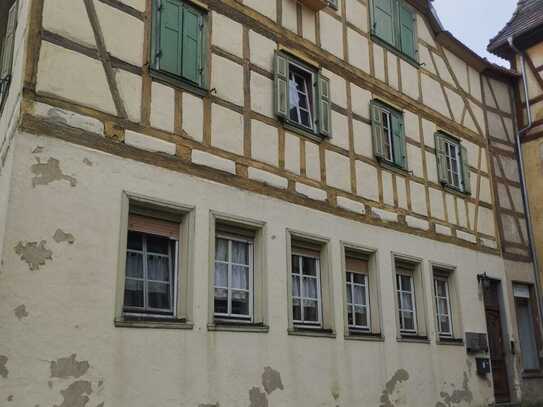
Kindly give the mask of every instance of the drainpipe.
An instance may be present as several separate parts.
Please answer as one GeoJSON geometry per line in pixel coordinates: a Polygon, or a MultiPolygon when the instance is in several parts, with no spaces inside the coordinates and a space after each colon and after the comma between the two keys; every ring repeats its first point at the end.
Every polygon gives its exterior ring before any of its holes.
{"type": "Polygon", "coordinates": [[[538,304],[538,308],[540,313],[540,320],[543,315],[543,309],[541,299],[541,281],[539,267],[539,263],[535,245],[535,238],[533,228],[532,218],[529,205],[524,166],[524,160],[521,142],[521,137],[525,132],[531,128],[533,121],[530,107],[526,67],[525,54],[514,45],[514,38],[512,36],[507,39],[510,46],[521,59],[521,68],[524,94],[525,98],[528,121],[527,126],[519,130],[516,135],[516,143],[520,168],[521,187],[525,211],[527,219],[527,225],[530,248],[534,272],[534,276],[536,288],[536,300],[538,304]]]}

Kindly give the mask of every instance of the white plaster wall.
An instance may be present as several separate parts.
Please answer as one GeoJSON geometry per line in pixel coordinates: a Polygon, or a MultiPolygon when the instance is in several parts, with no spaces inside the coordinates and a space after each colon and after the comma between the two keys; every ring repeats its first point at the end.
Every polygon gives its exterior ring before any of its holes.
{"type": "Polygon", "coordinates": [[[463,328],[468,331],[485,331],[483,310],[475,275],[485,271],[495,278],[505,278],[505,265],[499,257],[352,221],[222,185],[71,145],[54,139],[18,135],[13,168],[13,200],[19,203],[10,208],[7,226],[4,273],[0,274],[0,318],[4,324],[0,355],[7,355],[9,375],[0,381],[3,394],[13,394],[19,405],[59,405],[63,401],[60,392],[76,379],[50,379],[49,361],[76,354],[78,360],[89,361],[90,369],[80,380],[89,381],[94,388],[88,405],[143,406],[189,406],[218,402],[224,406],[249,405],[249,389],[261,386],[263,368],[270,365],[280,373],[284,387],[268,396],[270,405],[292,405],[309,406],[333,404],[335,393],[344,405],[378,405],[385,383],[400,369],[406,369],[410,379],[397,385],[392,396],[407,406],[432,406],[441,400],[440,392],[461,388],[465,371],[474,397],[473,405],[487,405],[492,390],[474,374],[474,361],[468,358],[463,347],[436,345],[432,315],[429,260],[456,267],[463,328]],[[194,329],[188,331],[113,328],[121,214],[121,191],[129,191],[162,200],[196,207],[192,274],[194,329]],[[271,327],[268,334],[207,332],[208,311],[209,210],[265,221],[267,322],[271,327]],[[328,237],[337,338],[296,337],[287,335],[286,228],[328,237]],[[375,249],[385,342],[345,341],[343,336],[342,291],[340,240],[375,249]],[[391,251],[422,259],[426,319],[432,344],[397,343],[396,336],[391,251]],[[32,188],[31,166],[39,157],[43,162],[52,157],[59,160],[61,171],[75,178],[76,186],[62,180],[32,188]],[[33,273],[12,249],[18,242],[44,241],[54,256],[33,273]],[[51,238],[58,227],[74,235],[75,244],[57,243],[51,238]],[[24,304],[29,315],[18,321],[13,309],[24,304]],[[80,165],[85,158],[93,165],[80,165]],[[41,153],[31,153],[40,144],[41,153]]]}

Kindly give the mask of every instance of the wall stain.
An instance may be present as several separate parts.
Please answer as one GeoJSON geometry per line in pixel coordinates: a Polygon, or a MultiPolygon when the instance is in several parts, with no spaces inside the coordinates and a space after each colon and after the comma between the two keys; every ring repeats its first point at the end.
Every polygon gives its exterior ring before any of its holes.
{"type": "Polygon", "coordinates": [[[104,407],[104,402],[103,402],[99,404],[98,403],[97,407],[104,407]]]}
{"type": "Polygon", "coordinates": [[[62,111],[58,109],[52,108],[50,109],[49,109],[47,114],[49,119],[54,122],[57,123],[64,124],[68,124],[67,119],[62,115],[62,111]]]}
{"type": "Polygon", "coordinates": [[[43,152],[44,148],[43,146],[36,146],[32,152],[32,154],[39,154],[43,152]]]}
{"type": "Polygon", "coordinates": [[[73,377],[77,379],[82,376],[86,373],[90,366],[87,361],[82,361],[80,362],[76,361],[76,354],[73,354],[68,357],[61,358],[56,361],[52,361],[50,365],[51,377],[64,378],[73,377]]]}
{"type": "Polygon", "coordinates": [[[267,398],[266,393],[262,392],[259,387],[253,387],[249,392],[250,406],[248,407],[268,407],[268,402],[267,398]]]}
{"type": "Polygon", "coordinates": [[[89,159],[85,157],[83,160],[83,163],[88,166],[91,167],[93,166],[93,162],[89,160],[89,159]]]}
{"type": "Polygon", "coordinates": [[[395,407],[391,399],[392,394],[395,392],[397,385],[408,380],[409,378],[409,373],[403,369],[399,369],[385,385],[385,388],[382,393],[380,400],[381,404],[380,407],[395,407]]]}
{"type": "Polygon", "coordinates": [[[73,234],[65,232],[58,228],[53,236],[53,239],[58,243],[67,242],[72,245],[75,241],[73,234]]]}
{"type": "Polygon", "coordinates": [[[442,399],[442,402],[438,402],[435,407],[451,407],[460,403],[463,402],[471,403],[473,400],[473,395],[469,387],[469,378],[467,372],[464,372],[464,376],[463,380],[462,389],[458,390],[458,389],[455,390],[450,394],[444,391],[441,392],[440,395],[442,399]]]}
{"type": "Polygon", "coordinates": [[[21,304],[14,309],[14,313],[16,317],[18,320],[22,320],[24,318],[29,316],[28,312],[27,312],[25,304],[21,304]]]}
{"type": "Polygon", "coordinates": [[[9,395],[7,399],[8,402],[10,402],[14,400],[14,396],[13,395],[9,395]]]}
{"type": "Polygon", "coordinates": [[[270,394],[277,389],[284,390],[284,386],[283,386],[280,373],[270,367],[265,367],[262,376],[262,384],[266,393],[269,395],[270,394]]]}
{"type": "Polygon", "coordinates": [[[25,244],[20,241],[14,249],[16,254],[20,255],[21,260],[25,261],[28,264],[31,271],[35,271],[39,270],[40,266],[44,266],[47,260],[52,260],[52,251],[46,248],[47,241],[43,240],[39,244],[36,242],[28,242],[25,244]]]}
{"type": "Polygon", "coordinates": [[[220,407],[220,405],[218,401],[217,403],[213,404],[199,404],[199,406],[197,407],[220,407]]]}
{"type": "Polygon", "coordinates": [[[71,384],[65,390],[61,390],[60,392],[63,398],[63,402],[59,405],[55,405],[55,407],[85,407],[90,400],[88,396],[92,393],[92,387],[90,381],[79,380],[71,384]]]}
{"type": "Polygon", "coordinates": [[[6,365],[8,361],[8,357],[4,355],[0,355],[0,376],[7,379],[9,372],[7,368],[6,365]]]}
{"type": "Polygon", "coordinates": [[[36,158],[37,163],[31,166],[31,172],[36,175],[32,179],[32,183],[33,187],[40,185],[47,185],[55,181],[67,181],[72,187],[76,187],[77,181],[74,177],[66,175],[63,173],[60,167],[60,161],[54,158],[50,158],[46,163],[41,163],[40,159],[36,158]]]}
{"type": "Polygon", "coordinates": [[[334,383],[331,387],[331,394],[332,396],[336,402],[339,400],[340,396],[340,388],[338,384],[339,383],[334,383]]]}

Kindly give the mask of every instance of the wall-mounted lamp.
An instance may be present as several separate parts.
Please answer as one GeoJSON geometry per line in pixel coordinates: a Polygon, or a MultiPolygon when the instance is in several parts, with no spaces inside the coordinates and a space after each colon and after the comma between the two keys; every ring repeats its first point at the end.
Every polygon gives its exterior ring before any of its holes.
{"type": "Polygon", "coordinates": [[[491,279],[488,276],[486,272],[477,275],[477,280],[480,285],[483,284],[481,285],[485,288],[489,288],[491,283],[491,279]]]}

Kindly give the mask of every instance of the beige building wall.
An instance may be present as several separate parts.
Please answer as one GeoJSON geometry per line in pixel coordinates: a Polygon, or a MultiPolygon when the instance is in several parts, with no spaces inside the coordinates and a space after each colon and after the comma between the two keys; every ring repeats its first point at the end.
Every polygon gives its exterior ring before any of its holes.
{"type": "MultiPolygon", "coordinates": [[[[7,335],[0,343],[6,375],[0,366],[0,388],[19,405],[81,405],[150,406],[268,405],[326,405],[443,406],[455,395],[458,406],[487,404],[493,400],[491,379],[476,376],[474,359],[460,346],[437,344],[431,278],[431,264],[453,267],[458,295],[459,334],[486,331],[482,299],[476,276],[483,273],[502,281],[505,325],[510,337],[516,327],[510,298],[511,280],[534,283],[528,271],[525,224],[512,146],[514,110],[509,82],[489,76],[438,42],[424,15],[417,16],[419,58],[423,65],[418,69],[371,39],[369,3],[358,0],[338,0],[338,11],[328,8],[316,14],[292,0],[198,1],[208,12],[208,84],[213,91],[202,97],[164,80],[152,79],[148,70],[150,1],[92,2],[97,19],[90,19],[83,1],[61,0],[21,1],[21,34],[32,20],[28,45],[21,48],[20,76],[26,61],[25,93],[17,135],[6,162],[13,168],[1,182],[12,187],[6,208],[7,218],[0,289],[2,321],[6,321],[7,335]],[[172,330],[115,327],[116,305],[121,301],[119,261],[123,254],[123,191],[189,208],[194,224],[190,238],[188,325],[172,330]],[[265,320],[269,333],[210,331],[210,210],[265,223],[265,320]],[[319,142],[287,129],[273,115],[273,53],[282,48],[320,69],[331,80],[332,138],[319,142]],[[287,229],[324,238],[329,260],[332,336],[326,337],[289,336],[287,229]],[[344,336],[342,242],[374,252],[374,272],[378,280],[382,341],[354,341],[344,336]],[[400,342],[397,336],[392,255],[414,258],[420,266],[423,293],[420,308],[429,340],[422,343],[400,342]],[[368,102],[376,97],[404,111],[409,171],[391,171],[374,160],[368,102]],[[434,133],[440,129],[454,135],[468,148],[473,194],[468,196],[444,190],[437,179],[434,133]],[[271,369],[280,375],[283,389],[265,392],[271,369]],[[69,365],[63,373],[54,373],[51,362],[69,365]]],[[[510,378],[514,398],[521,399],[520,372],[510,354],[510,378]]]]}

